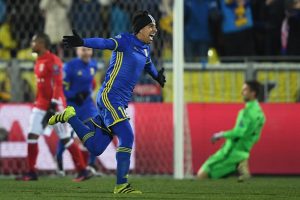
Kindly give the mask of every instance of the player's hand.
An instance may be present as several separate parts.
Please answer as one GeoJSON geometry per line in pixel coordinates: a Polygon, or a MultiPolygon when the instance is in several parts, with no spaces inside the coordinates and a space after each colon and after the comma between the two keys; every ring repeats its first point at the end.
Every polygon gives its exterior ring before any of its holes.
{"type": "Polygon", "coordinates": [[[42,120],[42,125],[44,129],[48,124],[48,122],[51,117],[52,116],[56,113],[58,105],[56,102],[52,101],[51,101],[50,105],[43,119],[42,120]]]}
{"type": "Polygon", "coordinates": [[[164,68],[163,68],[158,71],[158,75],[156,79],[155,80],[159,83],[162,88],[163,88],[166,81],[166,79],[164,73],[164,68]]]}
{"type": "Polygon", "coordinates": [[[63,40],[62,41],[64,46],[68,48],[83,46],[83,39],[77,34],[76,30],[72,30],[73,34],[72,36],[63,36],[63,40]]]}
{"type": "Polygon", "coordinates": [[[214,134],[213,135],[211,138],[211,142],[214,143],[220,139],[223,138],[224,132],[222,131],[214,134]]]}
{"type": "Polygon", "coordinates": [[[75,95],[75,103],[78,105],[82,105],[82,104],[86,98],[90,95],[90,92],[88,91],[82,91],[84,92],[80,92],[75,95]]]}

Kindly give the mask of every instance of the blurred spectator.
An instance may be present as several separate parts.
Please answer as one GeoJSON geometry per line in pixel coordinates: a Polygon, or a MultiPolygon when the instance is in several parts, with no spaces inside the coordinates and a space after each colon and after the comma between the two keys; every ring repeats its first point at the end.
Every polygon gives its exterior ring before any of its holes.
{"type": "Polygon", "coordinates": [[[63,54],[61,46],[61,42],[63,35],[66,35],[71,34],[71,27],[68,15],[69,11],[70,7],[71,9],[72,0],[41,0],[39,5],[42,12],[45,18],[45,25],[44,32],[48,35],[49,35],[51,41],[52,47],[51,49],[61,57],[62,57],[63,54]]]}
{"type": "Polygon", "coordinates": [[[75,0],[77,1],[73,1],[70,11],[70,16],[72,27],[78,31],[78,33],[84,37],[89,37],[93,35],[99,35],[101,31],[102,32],[103,32],[102,25],[100,9],[101,8],[99,3],[98,0],[75,0]]]}
{"type": "Polygon", "coordinates": [[[185,22],[184,33],[185,38],[184,39],[184,47],[185,57],[186,61],[199,61],[199,57],[206,57],[209,47],[211,46],[212,38],[209,26],[209,12],[213,9],[217,9],[217,4],[215,0],[185,0],[184,3],[184,13],[185,17],[184,22],[185,22]]]}
{"type": "Polygon", "coordinates": [[[11,82],[10,77],[8,73],[7,67],[4,72],[4,76],[2,76],[2,79],[0,81],[0,102],[9,102],[11,99],[11,82]]]}
{"type": "Polygon", "coordinates": [[[287,37],[285,42],[287,46],[286,47],[286,54],[289,55],[300,55],[300,6],[300,0],[287,0],[285,1],[286,5],[286,23],[283,29],[283,32],[286,32],[287,37]]]}
{"type": "Polygon", "coordinates": [[[0,0],[0,24],[1,24],[5,21],[6,11],[7,7],[6,9],[6,4],[4,0],[0,0]]]}
{"type": "Polygon", "coordinates": [[[159,26],[160,34],[160,38],[163,38],[163,41],[161,49],[162,49],[162,59],[165,61],[171,61],[172,59],[172,48],[173,20],[172,5],[173,7],[173,0],[162,0],[160,6],[159,5],[162,14],[161,18],[159,20],[159,26]]]}
{"type": "Polygon", "coordinates": [[[111,33],[110,32],[111,36],[112,37],[119,34],[123,32],[130,32],[133,30],[130,30],[131,25],[130,20],[130,13],[126,5],[128,5],[128,2],[121,1],[119,0],[115,0],[113,6],[112,4],[111,17],[110,23],[111,33]]]}
{"type": "Polygon", "coordinates": [[[12,1],[6,1],[7,3],[7,15],[11,18],[10,21],[12,37],[16,40],[18,50],[26,48],[29,48],[31,39],[35,32],[37,32],[42,31],[44,22],[42,17],[39,12],[37,12],[39,9],[39,4],[40,0],[16,0],[12,1]]]}
{"type": "Polygon", "coordinates": [[[222,26],[223,38],[224,52],[225,56],[250,56],[254,55],[255,51],[254,46],[253,29],[253,23],[251,9],[249,2],[249,0],[220,0],[220,7],[222,12],[223,18],[222,26]]]}
{"type": "Polygon", "coordinates": [[[255,47],[256,55],[281,55],[281,30],[282,22],[285,16],[284,9],[284,0],[251,0],[251,4],[253,12],[254,27],[255,47]]]}
{"type": "Polygon", "coordinates": [[[0,59],[3,60],[10,60],[15,53],[17,47],[17,43],[15,39],[13,38],[11,30],[11,25],[12,25],[10,16],[7,16],[7,18],[4,23],[0,25],[0,59]]]}

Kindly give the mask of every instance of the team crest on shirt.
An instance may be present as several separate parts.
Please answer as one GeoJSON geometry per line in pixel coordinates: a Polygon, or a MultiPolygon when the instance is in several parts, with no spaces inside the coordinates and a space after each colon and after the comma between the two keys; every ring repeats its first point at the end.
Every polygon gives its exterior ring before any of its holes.
{"type": "Polygon", "coordinates": [[[80,69],[77,73],[78,76],[82,76],[82,71],[80,69]]]}
{"type": "Polygon", "coordinates": [[[42,62],[39,66],[39,71],[42,72],[44,70],[45,64],[43,63],[42,62]]]}
{"type": "Polygon", "coordinates": [[[95,74],[95,69],[94,68],[90,68],[90,74],[93,75],[95,74]]]}
{"type": "Polygon", "coordinates": [[[59,66],[57,65],[53,65],[53,71],[55,75],[59,74],[60,72],[59,66]]]}

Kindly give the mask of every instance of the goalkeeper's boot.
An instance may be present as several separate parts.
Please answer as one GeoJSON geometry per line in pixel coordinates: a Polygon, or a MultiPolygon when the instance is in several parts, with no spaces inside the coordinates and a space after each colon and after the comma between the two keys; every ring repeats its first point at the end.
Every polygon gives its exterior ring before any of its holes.
{"type": "Polygon", "coordinates": [[[68,106],[63,112],[59,113],[56,114],[51,117],[48,122],[49,125],[53,125],[59,122],[64,123],[68,121],[69,119],[70,118],[76,115],[76,113],[74,107],[70,106],[68,106]]]}
{"type": "Polygon", "coordinates": [[[251,179],[251,176],[248,165],[248,160],[243,160],[245,161],[240,162],[238,166],[238,170],[239,174],[238,181],[241,182],[248,180],[250,177],[251,179]]]}
{"type": "Polygon", "coordinates": [[[114,190],[114,194],[124,193],[137,194],[142,194],[142,192],[131,187],[132,186],[128,183],[123,183],[125,184],[120,184],[116,186],[115,186],[114,190]]]}

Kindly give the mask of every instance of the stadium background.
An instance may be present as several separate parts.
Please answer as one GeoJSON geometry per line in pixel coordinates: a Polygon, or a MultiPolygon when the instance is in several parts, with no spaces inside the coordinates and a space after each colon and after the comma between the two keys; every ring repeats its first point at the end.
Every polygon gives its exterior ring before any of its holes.
{"type": "MultiPolygon", "coordinates": [[[[242,107],[242,100],[240,92],[244,80],[255,78],[263,83],[263,95],[259,97],[267,116],[267,123],[262,134],[261,140],[254,148],[250,163],[251,170],[256,174],[300,174],[300,169],[299,152],[299,126],[296,120],[300,109],[298,104],[299,98],[300,81],[299,54],[295,53],[290,54],[281,50],[272,52],[269,46],[259,45],[262,41],[269,40],[269,19],[273,10],[279,9],[277,4],[272,8],[266,6],[259,1],[252,0],[250,5],[254,22],[252,27],[255,49],[252,55],[227,55],[222,44],[222,33],[209,32],[209,53],[192,56],[185,54],[184,91],[184,99],[186,103],[184,122],[185,162],[185,170],[186,176],[193,175],[207,156],[217,149],[221,144],[211,145],[208,140],[214,132],[232,127],[238,110],[242,107]]],[[[133,102],[130,106],[130,111],[136,135],[136,140],[132,172],[138,174],[173,174],[173,133],[172,120],[173,74],[172,57],[172,1],[156,0],[122,0],[79,0],[73,2],[65,14],[71,27],[76,29],[83,37],[111,37],[123,31],[130,31],[130,17],[135,10],[148,9],[157,20],[159,33],[152,47],[152,58],[158,67],[165,67],[167,80],[166,87],[162,91],[147,75],[143,76],[135,89],[133,102]]],[[[28,118],[36,90],[34,75],[32,71],[34,59],[31,54],[30,41],[33,34],[38,31],[43,31],[47,19],[44,11],[39,8],[40,0],[0,0],[0,98],[2,102],[0,106],[0,125],[10,133],[0,143],[0,174],[9,175],[22,173],[25,169],[25,141],[28,125],[28,118]]],[[[43,154],[39,155],[38,167],[45,173],[54,173],[55,165],[53,157],[57,138],[51,130],[47,130],[49,135],[39,140],[43,147],[43,154]]],[[[114,155],[115,147],[113,143],[104,156],[99,158],[98,164],[103,172],[110,173],[114,170],[114,155]]],[[[96,77],[98,89],[110,56],[110,51],[95,51],[94,56],[99,61],[99,71],[96,77]]],[[[53,43],[53,49],[64,61],[68,61],[75,53],[71,50],[63,50],[59,43],[53,43]]],[[[212,7],[219,8],[215,1],[203,0],[201,1],[186,1],[207,10],[212,7]]],[[[284,13],[288,8],[283,6],[275,15],[282,24],[285,18],[284,13]]],[[[66,151],[65,155],[66,169],[72,171],[73,165],[66,151]]],[[[221,20],[217,18],[218,13],[214,9],[208,21],[212,19],[221,20]]],[[[56,21],[55,26],[59,29],[64,26],[60,21],[56,21]]],[[[185,21],[186,25],[190,22],[185,21]]],[[[277,43],[281,41],[272,41],[277,43]]]]}

